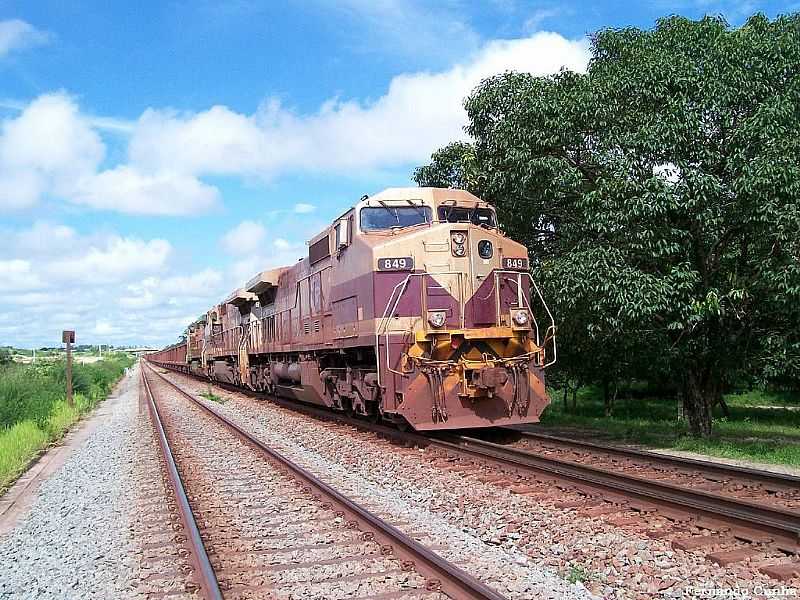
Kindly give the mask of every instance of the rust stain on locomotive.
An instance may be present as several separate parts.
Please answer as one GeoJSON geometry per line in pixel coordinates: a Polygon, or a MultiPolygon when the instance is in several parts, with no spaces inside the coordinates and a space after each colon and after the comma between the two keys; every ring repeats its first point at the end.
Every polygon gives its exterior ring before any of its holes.
{"type": "Polygon", "coordinates": [[[386,420],[409,424],[418,430],[451,429],[537,422],[548,401],[544,384],[544,368],[555,361],[555,324],[529,272],[527,248],[505,236],[497,226],[493,207],[466,191],[434,188],[393,188],[361,201],[309,241],[309,255],[293,265],[261,272],[187,328],[187,342],[149,356],[151,360],[181,365],[185,370],[237,385],[360,414],[379,414],[386,420]]]}

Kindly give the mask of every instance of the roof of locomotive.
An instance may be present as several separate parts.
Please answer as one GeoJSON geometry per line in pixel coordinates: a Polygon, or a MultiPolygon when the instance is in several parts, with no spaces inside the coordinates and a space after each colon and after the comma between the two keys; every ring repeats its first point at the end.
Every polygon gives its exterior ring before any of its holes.
{"type": "Polygon", "coordinates": [[[476,202],[482,204],[488,204],[473,194],[463,189],[449,188],[421,187],[404,187],[402,188],[388,188],[362,201],[357,205],[368,205],[370,200],[375,201],[387,201],[396,200],[400,201],[415,200],[427,201],[432,203],[437,204],[447,201],[452,201],[469,203],[474,206],[476,202]]]}
{"type": "Polygon", "coordinates": [[[285,266],[262,271],[252,278],[245,284],[244,289],[248,292],[256,294],[263,293],[267,289],[278,285],[278,281],[281,274],[291,267],[285,266]]]}
{"type": "MultiPolygon", "coordinates": [[[[381,202],[398,202],[419,201],[429,205],[437,206],[446,202],[454,201],[458,205],[462,204],[472,206],[478,205],[483,206],[492,206],[473,194],[463,189],[427,187],[398,187],[396,188],[388,188],[374,195],[366,197],[342,213],[334,222],[354,210],[363,207],[377,205],[381,202]]],[[[318,238],[319,234],[312,239],[318,238]]]]}
{"type": "Polygon", "coordinates": [[[477,205],[481,207],[490,207],[491,205],[473,194],[463,189],[427,187],[397,187],[395,188],[388,188],[372,196],[365,197],[335,218],[331,224],[310,239],[306,244],[311,245],[326,236],[335,223],[346,215],[362,207],[379,206],[381,202],[386,203],[416,201],[434,207],[447,203],[455,202],[456,205],[473,207],[477,205]]]}
{"type": "Polygon", "coordinates": [[[255,294],[248,291],[243,288],[239,288],[231,293],[222,303],[238,306],[251,302],[255,302],[256,298],[255,294]]]}

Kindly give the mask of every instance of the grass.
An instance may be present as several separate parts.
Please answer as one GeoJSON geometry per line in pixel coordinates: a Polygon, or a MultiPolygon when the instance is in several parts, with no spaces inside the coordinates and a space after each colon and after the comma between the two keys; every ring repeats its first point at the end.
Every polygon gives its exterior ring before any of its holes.
{"type": "Polygon", "coordinates": [[[225,399],[213,393],[213,392],[210,388],[205,392],[201,393],[200,395],[209,400],[218,403],[223,404],[225,403],[225,399]]]}
{"type": "Polygon", "coordinates": [[[566,576],[566,580],[570,583],[573,584],[577,582],[582,582],[586,581],[589,577],[589,573],[583,566],[577,565],[572,565],[570,569],[566,576]]]}
{"type": "Polygon", "coordinates": [[[30,461],[48,442],[48,435],[38,427],[35,422],[28,420],[16,424],[0,433],[0,490],[3,490],[18,477],[30,461]]]}
{"type": "Polygon", "coordinates": [[[133,363],[132,359],[123,354],[112,354],[99,362],[83,365],[73,365],[74,407],[66,403],[64,368],[63,362],[24,365],[12,363],[0,368],[0,492],[7,488],[33,459],[49,444],[59,440],[71,426],[108,394],[125,369],[133,363]]]}
{"type": "Polygon", "coordinates": [[[688,451],[719,457],[793,466],[800,466],[800,411],[788,409],[800,405],[800,395],[782,392],[750,391],[727,395],[726,401],[730,409],[730,418],[724,418],[719,409],[715,409],[713,434],[709,439],[699,440],[689,436],[686,422],[679,418],[679,406],[676,399],[652,397],[617,400],[611,417],[604,417],[602,393],[599,389],[589,387],[578,390],[576,408],[565,409],[560,391],[551,391],[552,402],[542,415],[542,423],[556,427],[577,428],[604,438],[656,447],[688,451]]]}

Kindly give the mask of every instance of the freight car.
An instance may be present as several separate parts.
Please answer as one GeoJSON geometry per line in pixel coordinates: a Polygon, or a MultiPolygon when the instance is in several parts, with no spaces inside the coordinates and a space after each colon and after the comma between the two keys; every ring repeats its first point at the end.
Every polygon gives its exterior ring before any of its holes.
{"type": "Polygon", "coordinates": [[[294,265],[261,272],[187,328],[185,343],[148,356],[150,361],[226,383],[425,430],[469,428],[537,422],[547,403],[543,370],[556,360],[555,324],[530,274],[527,248],[502,234],[493,207],[464,190],[429,188],[393,188],[363,199],[308,242],[308,254],[294,265]]]}

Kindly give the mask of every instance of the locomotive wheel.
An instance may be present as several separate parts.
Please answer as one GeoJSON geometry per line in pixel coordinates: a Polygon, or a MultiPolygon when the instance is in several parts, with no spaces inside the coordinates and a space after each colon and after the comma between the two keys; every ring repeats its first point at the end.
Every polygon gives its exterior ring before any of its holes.
{"type": "Polygon", "coordinates": [[[355,412],[353,406],[352,400],[346,398],[342,400],[342,405],[344,414],[349,418],[353,418],[355,416],[355,412]]]}
{"type": "Polygon", "coordinates": [[[368,411],[368,415],[367,417],[368,421],[374,424],[378,424],[382,422],[382,416],[379,408],[376,403],[372,402],[367,402],[366,407],[368,411]]]}

